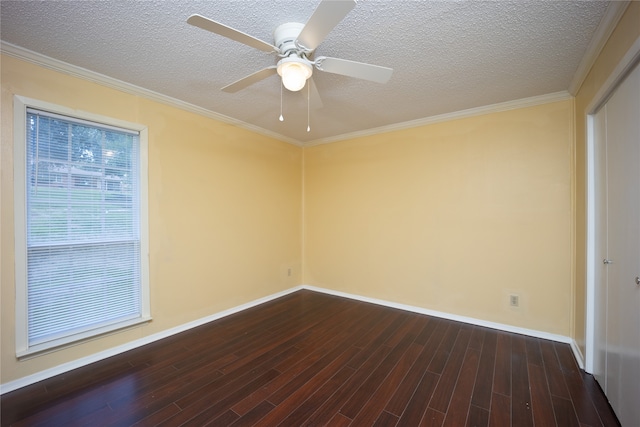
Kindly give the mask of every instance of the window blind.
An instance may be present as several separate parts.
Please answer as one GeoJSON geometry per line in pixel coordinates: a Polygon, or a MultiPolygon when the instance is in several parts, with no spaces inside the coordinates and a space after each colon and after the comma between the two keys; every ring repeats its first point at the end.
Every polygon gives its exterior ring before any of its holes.
{"type": "Polygon", "coordinates": [[[139,136],[135,132],[27,108],[26,180],[27,218],[27,312],[29,346],[55,341],[142,317],[141,276],[139,158],[139,136]]]}

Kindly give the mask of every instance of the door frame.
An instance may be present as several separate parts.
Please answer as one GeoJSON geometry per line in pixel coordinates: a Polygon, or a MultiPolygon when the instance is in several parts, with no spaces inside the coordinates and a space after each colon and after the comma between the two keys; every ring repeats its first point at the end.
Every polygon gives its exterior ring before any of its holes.
{"type": "Polygon", "coordinates": [[[595,259],[596,222],[595,166],[597,161],[595,151],[595,115],[606,103],[626,76],[633,70],[636,65],[640,66],[640,37],[638,37],[619,62],[588,105],[586,112],[586,147],[587,163],[586,167],[587,179],[586,206],[587,210],[586,227],[586,306],[585,313],[586,317],[585,344],[585,371],[592,374],[594,370],[595,338],[595,303],[596,285],[595,281],[596,263],[600,261],[595,259]]]}

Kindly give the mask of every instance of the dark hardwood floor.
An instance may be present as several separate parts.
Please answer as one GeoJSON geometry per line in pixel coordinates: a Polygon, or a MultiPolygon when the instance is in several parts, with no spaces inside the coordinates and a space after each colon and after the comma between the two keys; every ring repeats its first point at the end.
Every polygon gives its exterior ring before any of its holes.
{"type": "Polygon", "coordinates": [[[172,337],[1,396],[2,426],[139,426],[277,426],[567,426],[612,426],[619,425],[596,381],[578,368],[568,345],[397,310],[308,291],[300,291],[172,337]]]}

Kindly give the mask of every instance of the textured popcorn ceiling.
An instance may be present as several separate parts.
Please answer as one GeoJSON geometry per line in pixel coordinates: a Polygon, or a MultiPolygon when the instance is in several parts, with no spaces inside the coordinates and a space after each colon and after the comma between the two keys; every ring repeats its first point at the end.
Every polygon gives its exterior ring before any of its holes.
{"type": "Polygon", "coordinates": [[[2,1],[0,5],[0,34],[3,41],[185,102],[302,143],[502,102],[567,90],[594,33],[606,10],[607,1],[441,1],[361,0],[316,50],[316,54],[360,61],[395,68],[391,80],[385,85],[314,71],[314,76],[324,107],[311,110],[311,132],[306,133],[307,117],[306,94],[284,92],[284,122],[280,122],[280,81],[273,76],[235,94],[221,93],[220,88],[259,69],[275,64],[276,57],[186,24],[189,15],[199,13],[273,44],[273,29],[285,22],[305,22],[318,4],[318,0],[274,1],[158,1],[2,1]]]}

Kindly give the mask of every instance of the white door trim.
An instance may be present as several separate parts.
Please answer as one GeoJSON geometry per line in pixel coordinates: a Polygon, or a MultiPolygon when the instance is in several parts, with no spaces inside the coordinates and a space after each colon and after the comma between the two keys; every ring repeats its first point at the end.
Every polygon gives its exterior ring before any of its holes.
{"type": "Polygon", "coordinates": [[[595,335],[595,268],[597,260],[595,258],[595,173],[595,160],[594,115],[608,100],[619,85],[640,60],[640,37],[638,37],[619,62],[593,98],[587,109],[586,125],[587,145],[586,149],[587,159],[587,222],[586,254],[587,258],[586,273],[586,298],[585,363],[585,371],[593,374],[594,367],[595,335]]]}

